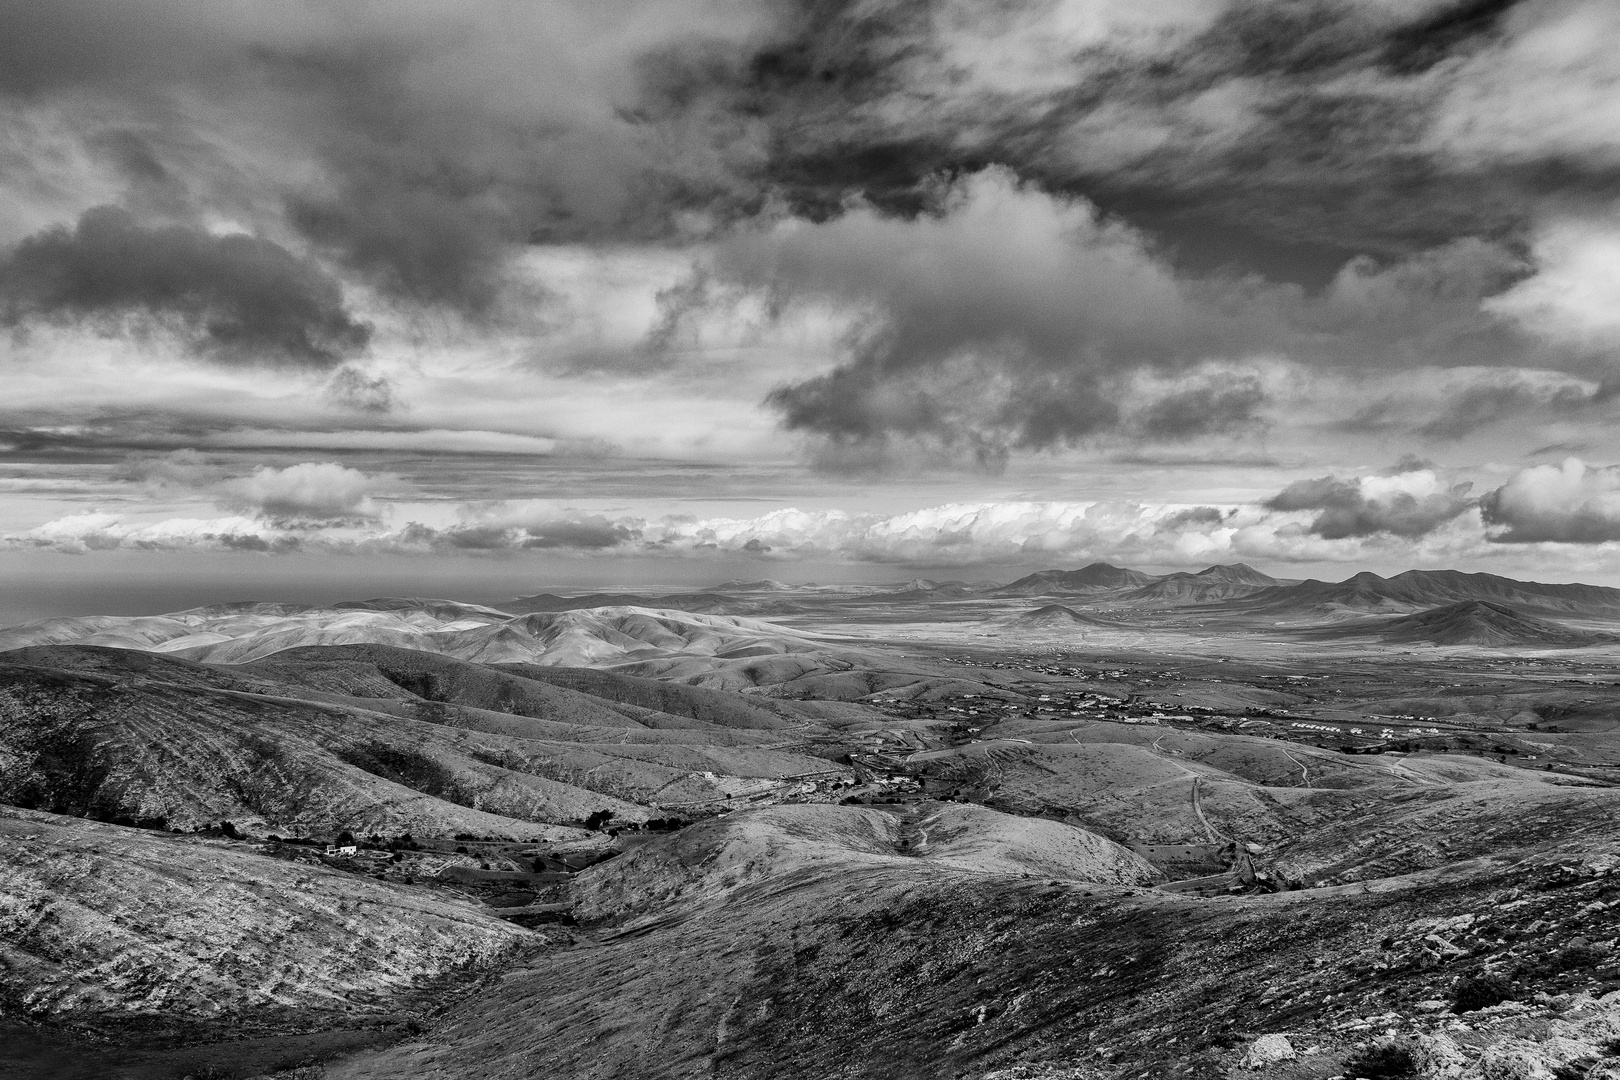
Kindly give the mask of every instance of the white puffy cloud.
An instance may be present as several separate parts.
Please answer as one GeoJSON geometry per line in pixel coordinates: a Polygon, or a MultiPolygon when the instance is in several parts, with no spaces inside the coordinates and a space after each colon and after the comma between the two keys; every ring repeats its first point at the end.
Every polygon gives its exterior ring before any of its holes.
{"type": "Polygon", "coordinates": [[[445,557],[533,554],[580,557],[701,559],[745,557],[786,562],[832,562],[963,568],[984,565],[1046,566],[1106,559],[1153,565],[1193,567],[1230,559],[1343,563],[1390,557],[1428,561],[1487,550],[1477,513],[1458,514],[1423,531],[1325,535],[1311,526],[1316,511],[1276,510],[1254,505],[1147,504],[1130,501],[997,501],[940,505],[894,514],[825,509],[782,509],[751,517],[666,516],[658,519],[579,512],[549,505],[463,507],[456,519],[433,525],[412,522],[399,526],[353,519],[323,526],[265,518],[175,519],[140,524],[102,513],[73,515],[1,541],[5,546],[76,552],[114,548],[363,554],[412,553],[445,557]]]}
{"type": "Polygon", "coordinates": [[[300,521],[325,521],[375,517],[377,509],[372,499],[376,480],[361,471],[331,463],[306,462],[284,468],[261,466],[250,475],[223,485],[225,496],[274,519],[300,521]]]}
{"type": "Polygon", "coordinates": [[[1482,502],[1485,522],[1505,528],[1493,538],[1509,544],[1546,541],[1589,544],[1620,541],[1620,466],[1596,467],[1572,456],[1558,465],[1542,465],[1522,470],[1506,484],[1487,495],[1482,502]]]}
{"type": "Polygon", "coordinates": [[[1565,217],[1545,222],[1533,241],[1532,254],[1537,272],[1502,293],[1484,301],[1484,309],[1511,317],[1546,338],[1579,346],[1612,345],[1620,341],[1620,215],[1594,219],[1565,217]]]}
{"type": "Polygon", "coordinates": [[[242,516],[209,519],[174,518],[148,523],[131,522],[111,513],[95,511],[56,519],[17,537],[6,537],[5,544],[11,547],[47,549],[70,554],[119,549],[184,551],[201,550],[284,551],[297,547],[297,539],[266,527],[264,520],[242,516]]]}

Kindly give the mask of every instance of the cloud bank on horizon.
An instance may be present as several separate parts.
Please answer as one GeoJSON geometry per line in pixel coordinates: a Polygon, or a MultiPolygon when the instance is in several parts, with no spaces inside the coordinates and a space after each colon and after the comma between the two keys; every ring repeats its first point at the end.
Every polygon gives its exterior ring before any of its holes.
{"type": "Polygon", "coordinates": [[[260,468],[246,478],[222,482],[183,453],[157,462],[148,475],[208,494],[231,515],[135,521],[108,512],[79,512],[0,539],[0,547],[82,554],[98,550],[507,556],[538,552],[576,557],[719,559],[742,556],[761,561],[871,563],[953,568],[1108,559],[1162,566],[1197,566],[1246,559],[1270,564],[1475,561],[1534,544],[1545,550],[1585,548],[1577,562],[1590,563],[1620,554],[1620,467],[1593,468],[1578,459],[1522,470],[1502,486],[1475,498],[1468,483],[1451,483],[1423,462],[1406,461],[1381,474],[1299,480],[1260,504],[1197,505],[1009,500],[941,505],[900,513],[783,509],[748,518],[667,515],[659,519],[588,512],[546,500],[461,504],[446,517],[442,508],[404,502],[390,506],[372,500],[384,481],[329,462],[260,468]],[[438,523],[412,519],[411,512],[438,509],[438,523]]]}
{"type": "Polygon", "coordinates": [[[1612,434],[1620,417],[1620,56],[1620,10],[1605,0],[1007,0],[628,0],[352,7],[0,1],[0,379],[0,535],[8,548],[576,554],[702,557],[714,551],[936,565],[1108,556],[1177,566],[1221,560],[1492,559],[1511,549],[1568,569],[1603,564],[1620,544],[1612,434]],[[634,462],[768,463],[783,476],[820,475],[828,503],[886,490],[919,507],[922,475],[1007,476],[996,497],[898,511],[778,504],[755,516],[667,513],[647,491],[534,499],[523,460],[602,457],[634,462]],[[457,500],[393,459],[423,453],[458,456],[469,495],[457,500]],[[1403,452],[1438,464],[1379,468],[1403,452]]]}

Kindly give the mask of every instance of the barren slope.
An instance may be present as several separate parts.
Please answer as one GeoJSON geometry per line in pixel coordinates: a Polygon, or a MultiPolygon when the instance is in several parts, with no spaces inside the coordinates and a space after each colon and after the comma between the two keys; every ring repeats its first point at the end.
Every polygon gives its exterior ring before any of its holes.
{"type": "Polygon", "coordinates": [[[444,893],[382,883],[354,875],[255,855],[234,844],[162,834],[0,806],[0,969],[0,1003],[7,1012],[41,1019],[61,1015],[78,1020],[239,1016],[262,1022],[273,1014],[380,1012],[436,977],[461,966],[491,961],[530,939],[530,935],[444,893]]]}

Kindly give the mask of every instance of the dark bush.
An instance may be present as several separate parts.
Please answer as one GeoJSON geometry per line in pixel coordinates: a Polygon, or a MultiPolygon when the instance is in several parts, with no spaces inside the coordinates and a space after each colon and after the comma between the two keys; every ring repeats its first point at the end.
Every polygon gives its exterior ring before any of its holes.
{"type": "Polygon", "coordinates": [[[437,674],[429,672],[413,672],[379,668],[379,672],[387,679],[408,692],[426,701],[441,702],[448,700],[447,695],[437,674]]]}
{"type": "Polygon", "coordinates": [[[234,824],[230,821],[226,820],[220,822],[220,830],[223,835],[230,838],[237,838],[238,834],[234,824]]]}
{"type": "Polygon", "coordinates": [[[1403,1042],[1390,1041],[1375,1044],[1360,1051],[1344,1063],[1341,1070],[1345,1076],[1362,1080],[1405,1080],[1419,1076],[1416,1060],[1409,1045],[1403,1042]]]}
{"type": "Polygon", "coordinates": [[[398,748],[381,742],[373,742],[362,746],[334,749],[334,754],[347,763],[364,771],[429,795],[463,805],[470,805],[470,798],[461,789],[450,770],[431,758],[414,750],[398,748]]]}
{"type": "Polygon", "coordinates": [[[1501,975],[1488,974],[1459,980],[1452,994],[1453,1012],[1466,1013],[1489,1007],[1512,999],[1513,995],[1510,982],[1501,975]]]}
{"type": "Polygon", "coordinates": [[[117,812],[116,798],[109,799],[102,790],[112,771],[93,731],[101,725],[96,704],[81,690],[60,687],[8,686],[0,688],[0,743],[19,759],[18,764],[0,773],[0,802],[70,816],[109,819],[117,812]]]}

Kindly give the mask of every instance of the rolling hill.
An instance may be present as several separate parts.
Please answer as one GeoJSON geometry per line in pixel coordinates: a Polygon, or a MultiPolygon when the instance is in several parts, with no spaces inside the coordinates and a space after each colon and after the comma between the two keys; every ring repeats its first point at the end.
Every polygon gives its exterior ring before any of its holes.
{"type": "Polygon", "coordinates": [[[0,630],[0,652],[36,645],[72,643],[162,652],[210,663],[247,663],[293,648],[355,644],[380,644],[481,662],[517,662],[546,665],[602,665],[643,662],[669,656],[706,658],[712,667],[753,656],[817,653],[830,647],[825,639],[783,626],[739,617],[636,607],[602,607],[518,615],[440,600],[394,599],[322,607],[263,604],[220,605],[154,617],[107,617],[50,619],[0,630]]]}
{"type": "Polygon", "coordinates": [[[1077,630],[1088,627],[1106,627],[1117,628],[1119,623],[1080,613],[1060,604],[1048,604],[1005,620],[1005,625],[1012,629],[1043,631],[1077,630]]]}
{"type": "Polygon", "coordinates": [[[1386,641],[1458,646],[1545,648],[1579,647],[1618,641],[1617,636],[1578,631],[1548,620],[1525,615],[1503,604],[1474,600],[1468,600],[1397,618],[1378,627],[1375,635],[1386,641]]]}
{"type": "MultiPolygon", "coordinates": [[[[228,819],[256,833],[328,836],[345,829],[358,833],[440,835],[462,833],[554,840],[584,835],[569,825],[602,810],[628,822],[658,816],[651,803],[713,802],[774,785],[777,777],[827,771],[827,761],[777,748],[792,715],[739,702],[712,722],[592,695],[439,656],[370,645],[296,650],[256,664],[212,667],[169,655],[97,647],[47,646],[0,654],[0,801],[64,814],[142,821],[189,829],[228,819]]],[[[694,696],[675,691],[668,703],[692,713],[694,696]]]]}

